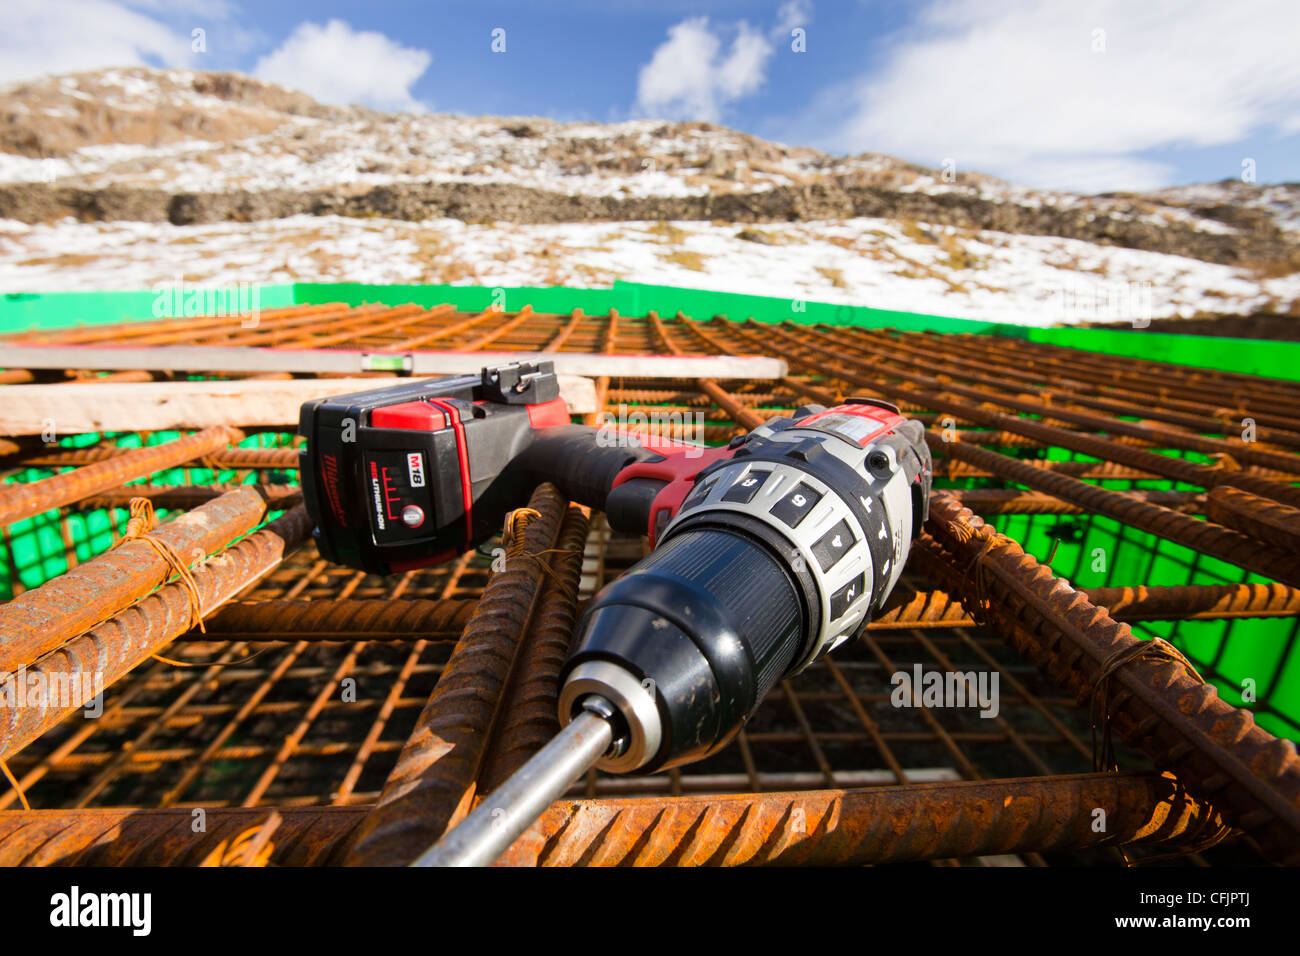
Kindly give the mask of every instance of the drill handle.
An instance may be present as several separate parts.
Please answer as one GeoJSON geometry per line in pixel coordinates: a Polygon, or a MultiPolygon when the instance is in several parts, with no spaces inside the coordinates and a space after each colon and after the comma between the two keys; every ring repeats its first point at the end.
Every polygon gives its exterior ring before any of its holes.
{"type": "Polygon", "coordinates": [[[664,506],[663,490],[676,483],[686,490],[694,473],[717,458],[725,449],[711,449],[673,440],[581,425],[560,425],[537,430],[512,464],[530,487],[542,482],[551,482],[570,499],[605,512],[613,530],[640,534],[653,533],[651,519],[656,509],[664,506]]]}
{"type": "Polygon", "coordinates": [[[606,510],[607,498],[620,472],[631,464],[656,457],[656,453],[614,432],[583,425],[560,425],[538,430],[527,445],[511,464],[532,484],[551,482],[568,498],[597,510],[606,510]]]}

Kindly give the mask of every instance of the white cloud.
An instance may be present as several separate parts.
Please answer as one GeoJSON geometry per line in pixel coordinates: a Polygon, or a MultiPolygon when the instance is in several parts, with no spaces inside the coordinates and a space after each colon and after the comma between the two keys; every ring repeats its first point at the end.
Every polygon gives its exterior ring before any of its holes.
{"type": "Polygon", "coordinates": [[[1014,183],[1091,194],[1116,191],[1152,191],[1168,186],[1175,179],[1176,167],[1172,164],[1121,155],[1093,155],[1082,153],[1067,155],[1056,154],[1046,159],[1037,156],[1024,160],[1011,160],[994,166],[988,165],[978,171],[991,172],[1014,183]]]}
{"type": "Polygon", "coordinates": [[[737,23],[729,53],[723,58],[721,32],[712,29],[706,16],[683,20],[669,29],[667,40],[656,49],[650,61],[640,70],[638,88],[638,108],[647,113],[670,118],[717,121],[728,104],[757,90],[765,80],[765,67],[774,49],[763,34],[743,21],[737,23]]]}
{"type": "Polygon", "coordinates": [[[796,27],[806,27],[812,18],[812,3],[808,0],[788,0],[778,9],[776,25],[773,29],[773,36],[779,40],[788,39],[791,31],[796,27]]]}
{"type": "Polygon", "coordinates": [[[254,75],[307,93],[324,102],[344,105],[359,103],[378,109],[422,113],[426,107],[414,98],[410,88],[426,70],[433,58],[428,51],[403,46],[377,31],[355,31],[344,21],[332,19],[323,26],[309,22],[302,22],[278,49],[260,59],[254,69],[254,75]]]}
{"type": "Polygon", "coordinates": [[[0,4],[0,82],[23,80],[41,75],[91,70],[111,66],[155,65],[182,66],[191,63],[191,36],[176,32],[154,18],[113,0],[64,0],[56,5],[45,0],[3,0],[0,4]]]}
{"type": "Polygon", "coordinates": [[[1173,168],[1141,158],[1143,150],[1231,145],[1261,130],[1284,132],[1300,127],[1300,56],[1296,56],[1296,37],[1300,35],[1300,6],[1292,0],[1150,0],[1079,0],[1070,4],[1015,0],[991,5],[984,0],[938,0],[922,14],[911,39],[904,38],[884,67],[859,81],[855,109],[836,135],[837,148],[894,153],[932,166],[951,156],[963,169],[981,169],[1037,185],[1088,190],[1149,187],[1168,183],[1173,168]],[[1104,52],[1093,52],[1097,39],[1104,40],[1104,52]]]}
{"type": "Polygon", "coordinates": [[[229,0],[125,0],[129,5],[162,13],[185,16],[196,16],[208,19],[226,19],[238,13],[238,7],[229,0]]]}

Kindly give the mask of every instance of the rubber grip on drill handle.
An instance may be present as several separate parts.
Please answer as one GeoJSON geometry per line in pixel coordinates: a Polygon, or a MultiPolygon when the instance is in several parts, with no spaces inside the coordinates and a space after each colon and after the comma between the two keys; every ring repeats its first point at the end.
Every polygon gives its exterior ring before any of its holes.
{"type": "Polygon", "coordinates": [[[630,464],[660,457],[655,452],[619,439],[616,433],[584,425],[560,425],[539,430],[529,445],[519,456],[515,464],[536,483],[551,482],[569,499],[597,510],[606,510],[607,498],[620,472],[630,464]]]}

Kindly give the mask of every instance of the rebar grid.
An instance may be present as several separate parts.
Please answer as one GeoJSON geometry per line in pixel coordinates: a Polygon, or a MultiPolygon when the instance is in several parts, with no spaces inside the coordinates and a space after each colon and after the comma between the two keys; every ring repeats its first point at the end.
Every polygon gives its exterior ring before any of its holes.
{"type": "MultiPolygon", "coordinates": [[[[452,308],[311,306],[264,313],[258,329],[233,332],[231,320],[176,320],[22,336],[25,341],[461,350],[770,355],[787,359],[791,373],[782,380],[743,382],[616,378],[597,382],[606,413],[637,407],[667,434],[715,443],[810,402],[830,403],[857,394],[891,399],[931,427],[938,475],[966,488],[974,511],[1024,524],[1028,515],[1056,515],[1085,540],[1116,525],[1121,544],[1130,513],[1172,515],[1251,541],[1254,555],[1295,542],[1279,518],[1300,494],[1300,425],[1297,384],[1116,358],[998,337],[955,336],[660,317],[456,311],[452,308]],[[1087,494],[1063,497],[1064,482],[1108,489],[1109,520],[1087,494]],[[1247,416],[1258,422],[1257,443],[1235,441],[1236,425],[1247,416]],[[1027,482],[1002,459],[1061,479],[1027,482]],[[1143,487],[1154,479],[1178,481],[1173,491],[1143,487]]],[[[300,844],[275,838],[275,809],[290,815],[315,807],[351,807],[350,823],[319,819],[339,845],[311,859],[341,863],[365,826],[490,577],[488,557],[472,554],[440,567],[381,578],[325,564],[309,542],[239,594],[239,604],[209,617],[209,635],[190,630],[158,659],[144,661],[108,690],[99,720],[67,719],[7,760],[34,807],[261,809],[249,839],[261,841],[234,862],[263,862],[300,844]]],[[[591,800],[639,796],[684,808],[686,795],[894,787],[1086,773],[1094,767],[1093,724],[1086,706],[1017,654],[997,627],[981,626],[980,591],[944,562],[943,549],[921,542],[895,597],[859,641],[780,684],[734,744],[708,760],[650,778],[618,778],[592,772],[569,796],[591,800]],[[919,666],[924,672],[982,671],[999,679],[999,711],[899,707],[890,676],[919,666]]],[[[1222,621],[1218,650],[1201,659],[1206,678],[1226,682],[1225,649],[1239,620],[1298,615],[1295,589],[1262,583],[1239,568],[1217,586],[1140,588],[1141,579],[1110,580],[1086,593],[1145,635],[1178,636],[1161,622],[1222,621]]],[[[240,483],[259,482],[269,509],[293,507],[293,450],[217,449],[181,476],[141,487],[161,506],[190,511],[240,483]]],[[[61,536],[67,568],[83,561],[74,542],[76,523],[100,513],[121,533],[124,505],[136,487],[101,482],[29,521],[61,536]]],[[[56,451],[19,438],[0,448],[0,467],[26,481],[129,456],[107,435],[97,445],[56,451]]],[[[611,535],[601,515],[593,515],[575,597],[583,601],[645,554],[643,540],[611,535]]],[[[1118,847],[1042,837],[1038,845],[1015,845],[1017,862],[1123,862],[1118,847]]],[[[1186,861],[1258,859],[1253,839],[1237,837],[1186,861]]],[[[458,818],[477,795],[472,771],[441,825],[458,818]]],[[[1205,836],[1206,811],[1185,811],[1200,823],[1172,837],[1190,850],[1205,836]]],[[[1119,745],[1124,769],[1152,768],[1149,758],[1119,745]]],[[[552,606],[544,600],[514,626],[519,636],[552,606]]],[[[600,862],[602,851],[591,847],[551,861],[600,862]]],[[[999,852],[993,838],[961,849],[983,858],[999,852]]],[[[1202,559],[1155,554],[1185,567],[1189,584],[1202,559]]],[[[1287,722],[1264,693],[1252,709],[1287,722]]],[[[658,862],[690,862],[692,855],[669,849],[658,862]]],[[[0,788],[0,809],[14,810],[17,794],[0,788]]],[[[1279,740],[1277,760],[1294,759],[1294,745],[1279,740]]],[[[0,857],[22,836],[0,834],[0,857]]],[[[13,568],[12,525],[5,529],[5,551],[13,568]]],[[[520,849],[516,861],[552,860],[520,849]]],[[[289,445],[291,436],[271,434],[264,443],[289,445]]],[[[520,653],[533,669],[546,657],[520,653]]],[[[497,720],[480,744],[492,748],[497,720]]],[[[1295,642],[1294,622],[1281,661],[1295,642]]]]}

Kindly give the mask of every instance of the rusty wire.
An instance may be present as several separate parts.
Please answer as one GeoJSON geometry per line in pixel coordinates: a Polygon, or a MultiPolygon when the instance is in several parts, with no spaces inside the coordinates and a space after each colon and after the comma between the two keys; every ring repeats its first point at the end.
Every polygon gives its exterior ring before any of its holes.
{"type": "MultiPolygon", "coordinates": [[[[146,596],[167,579],[170,569],[163,557],[143,541],[129,541],[0,606],[0,672],[13,672],[146,596]]],[[[255,490],[241,487],[177,517],[154,533],[157,540],[192,565],[256,526],[265,514],[266,505],[255,490]]]]}

